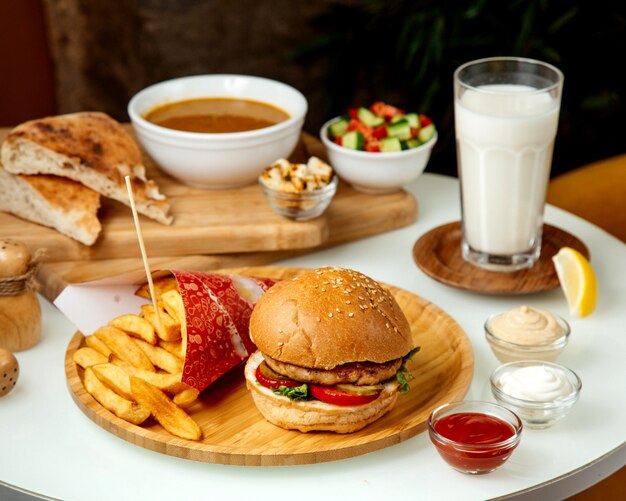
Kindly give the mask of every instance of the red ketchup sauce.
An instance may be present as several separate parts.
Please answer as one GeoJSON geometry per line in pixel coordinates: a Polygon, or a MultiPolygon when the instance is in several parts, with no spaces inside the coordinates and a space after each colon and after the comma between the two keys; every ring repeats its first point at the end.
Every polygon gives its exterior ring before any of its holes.
{"type": "Polygon", "coordinates": [[[495,445],[507,440],[515,435],[515,429],[511,425],[496,417],[487,414],[471,412],[463,412],[444,416],[435,422],[434,429],[440,435],[459,444],[449,444],[442,441],[434,442],[441,456],[454,468],[462,471],[478,473],[492,471],[502,464],[511,454],[516,446],[515,442],[499,446],[495,445]]]}

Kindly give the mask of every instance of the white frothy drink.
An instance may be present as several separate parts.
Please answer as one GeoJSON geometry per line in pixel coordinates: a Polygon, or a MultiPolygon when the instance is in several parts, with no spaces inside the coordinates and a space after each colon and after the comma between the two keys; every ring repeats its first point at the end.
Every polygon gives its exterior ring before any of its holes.
{"type": "Polygon", "coordinates": [[[462,204],[465,240],[473,250],[496,255],[509,255],[526,252],[532,247],[543,221],[543,213],[559,113],[559,100],[554,98],[546,91],[538,91],[529,86],[512,84],[480,85],[477,90],[467,89],[456,103],[455,110],[457,149],[462,190],[462,204]]]}

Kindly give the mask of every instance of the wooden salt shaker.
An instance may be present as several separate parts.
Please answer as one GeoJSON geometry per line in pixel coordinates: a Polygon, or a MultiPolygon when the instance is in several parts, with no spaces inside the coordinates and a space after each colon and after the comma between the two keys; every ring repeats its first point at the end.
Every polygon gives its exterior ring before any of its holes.
{"type": "Polygon", "coordinates": [[[41,337],[41,310],[37,296],[34,275],[34,265],[31,261],[31,255],[26,245],[16,240],[6,239],[0,241],[0,347],[13,352],[25,350],[37,344],[41,337]]]}

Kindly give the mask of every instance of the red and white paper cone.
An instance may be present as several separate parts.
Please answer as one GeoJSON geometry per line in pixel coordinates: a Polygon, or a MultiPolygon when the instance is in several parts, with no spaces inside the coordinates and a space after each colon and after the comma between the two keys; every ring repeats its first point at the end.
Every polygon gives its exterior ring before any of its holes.
{"type": "Polygon", "coordinates": [[[272,279],[190,271],[170,270],[176,279],[184,306],[187,336],[187,345],[183,371],[182,382],[201,391],[221,376],[242,363],[256,348],[249,336],[249,319],[256,301],[261,294],[276,282],[272,279]]]}

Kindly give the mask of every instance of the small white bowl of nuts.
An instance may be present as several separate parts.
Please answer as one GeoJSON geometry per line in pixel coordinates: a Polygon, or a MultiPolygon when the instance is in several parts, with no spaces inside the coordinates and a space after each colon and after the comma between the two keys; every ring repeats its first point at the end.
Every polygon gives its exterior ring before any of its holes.
{"type": "Polygon", "coordinates": [[[295,164],[281,158],[265,169],[259,177],[259,184],[272,209],[281,216],[294,221],[305,221],[318,217],[326,210],[337,190],[338,179],[330,165],[316,157],[311,157],[306,164],[295,164]]]}

